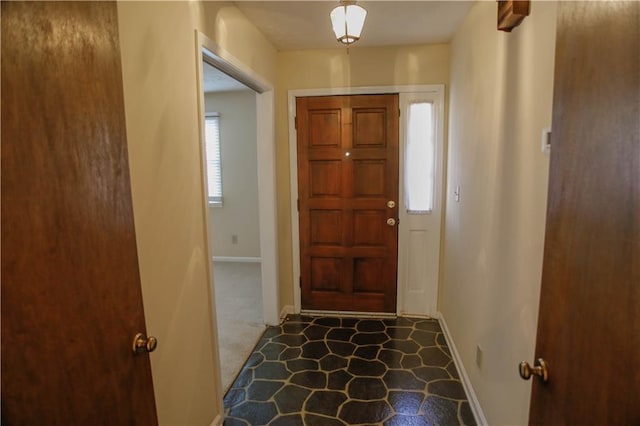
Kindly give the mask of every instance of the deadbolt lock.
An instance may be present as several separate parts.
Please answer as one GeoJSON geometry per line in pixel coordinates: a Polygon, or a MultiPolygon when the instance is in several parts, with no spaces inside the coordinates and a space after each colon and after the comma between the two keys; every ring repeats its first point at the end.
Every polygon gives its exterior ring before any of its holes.
{"type": "Polygon", "coordinates": [[[391,200],[390,199],[387,203],[387,207],[390,208],[394,208],[396,204],[395,201],[391,200]]]}

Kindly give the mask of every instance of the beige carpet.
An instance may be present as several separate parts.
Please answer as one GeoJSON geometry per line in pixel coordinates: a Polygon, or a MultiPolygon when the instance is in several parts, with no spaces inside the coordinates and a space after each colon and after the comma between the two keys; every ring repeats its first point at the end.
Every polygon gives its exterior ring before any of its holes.
{"type": "Polygon", "coordinates": [[[222,386],[226,392],[262,334],[265,328],[263,316],[261,278],[261,264],[255,263],[213,262],[213,268],[220,357],[222,386]]]}

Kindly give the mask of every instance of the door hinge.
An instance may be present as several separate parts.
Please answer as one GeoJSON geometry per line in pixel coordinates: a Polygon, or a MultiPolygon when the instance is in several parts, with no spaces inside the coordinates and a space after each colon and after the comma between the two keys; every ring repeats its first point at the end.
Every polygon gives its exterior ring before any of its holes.
{"type": "Polygon", "coordinates": [[[301,200],[297,199],[297,210],[299,213],[300,209],[300,201],[301,200]]]}
{"type": "Polygon", "coordinates": [[[294,127],[297,131],[298,126],[298,122],[297,117],[298,116],[294,117],[294,127]]]}
{"type": "Polygon", "coordinates": [[[302,280],[300,275],[299,280],[299,286],[301,289],[302,285],[302,280]]]}
{"type": "Polygon", "coordinates": [[[398,117],[402,116],[401,115],[401,109],[398,109],[398,117]]]}

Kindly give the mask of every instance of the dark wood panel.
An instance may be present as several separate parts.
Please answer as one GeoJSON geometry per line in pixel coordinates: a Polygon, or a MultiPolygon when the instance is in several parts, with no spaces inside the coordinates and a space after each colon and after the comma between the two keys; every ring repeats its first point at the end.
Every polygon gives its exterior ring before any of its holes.
{"type": "Polygon", "coordinates": [[[387,230],[386,219],[387,219],[385,210],[355,210],[353,213],[353,246],[384,246],[386,242],[385,235],[387,230]]]}
{"type": "Polygon", "coordinates": [[[353,160],[353,192],[355,197],[379,197],[386,198],[387,192],[387,167],[385,160],[353,160]]]}
{"type": "Polygon", "coordinates": [[[339,246],[342,242],[342,214],[341,210],[332,210],[327,209],[323,210],[309,210],[310,219],[309,221],[311,226],[310,233],[310,243],[312,246],[319,245],[324,245],[339,246]]]}
{"type": "Polygon", "coordinates": [[[385,147],[387,139],[386,131],[387,127],[386,109],[382,108],[368,109],[360,108],[354,109],[352,113],[353,119],[353,147],[360,148],[362,147],[373,146],[385,147]]]}
{"type": "Polygon", "coordinates": [[[343,268],[342,265],[343,261],[342,258],[336,257],[330,258],[332,257],[311,257],[310,262],[311,289],[314,291],[322,290],[323,291],[339,291],[342,286],[342,272],[343,268]]]}
{"type": "Polygon", "coordinates": [[[533,384],[530,423],[543,425],[566,424],[630,425],[640,424],[640,370],[636,367],[640,362],[640,2],[560,2],[559,7],[553,111],[553,125],[546,235],[536,354],[549,363],[549,383],[543,384],[536,380],[533,384]]]}
{"type": "Polygon", "coordinates": [[[384,294],[384,287],[383,282],[380,278],[384,273],[384,258],[356,258],[354,261],[354,293],[375,293],[384,294]]]}
{"type": "Polygon", "coordinates": [[[116,6],[114,2],[2,2],[1,88],[2,92],[1,214],[2,220],[2,424],[116,425],[157,424],[148,355],[133,356],[131,348],[134,333],[145,332],[130,189],[116,6]]]}
{"type": "Polygon", "coordinates": [[[309,164],[309,179],[310,197],[323,197],[330,196],[339,197],[341,193],[341,189],[342,185],[341,180],[342,172],[341,174],[342,167],[340,161],[311,161],[309,164]]]}
{"type": "Polygon", "coordinates": [[[341,113],[340,109],[334,109],[332,110],[309,110],[308,125],[310,129],[315,129],[315,131],[309,131],[309,137],[308,144],[310,148],[331,146],[336,147],[341,147],[341,113]]]}

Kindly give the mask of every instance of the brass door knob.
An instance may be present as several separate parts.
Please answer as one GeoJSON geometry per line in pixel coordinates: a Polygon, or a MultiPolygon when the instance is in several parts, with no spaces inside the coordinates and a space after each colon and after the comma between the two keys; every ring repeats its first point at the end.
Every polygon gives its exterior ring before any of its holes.
{"type": "Polygon", "coordinates": [[[387,223],[388,226],[395,226],[397,222],[396,219],[392,218],[388,218],[386,223],[387,223]]]}
{"type": "Polygon", "coordinates": [[[519,365],[519,373],[522,379],[526,380],[530,379],[532,375],[538,376],[543,382],[548,382],[548,366],[545,360],[541,358],[539,358],[535,361],[533,369],[527,361],[522,361],[519,365]]]}
{"type": "Polygon", "coordinates": [[[390,208],[394,208],[396,204],[395,201],[391,200],[390,199],[387,203],[387,207],[390,208]]]}
{"type": "Polygon", "coordinates": [[[157,345],[157,339],[152,336],[147,337],[142,333],[137,333],[134,337],[132,348],[134,354],[137,355],[142,351],[146,351],[148,353],[152,352],[156,349],[157,345]]]}

